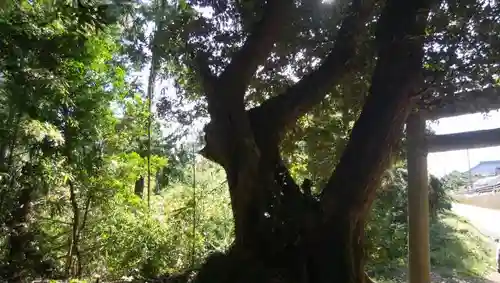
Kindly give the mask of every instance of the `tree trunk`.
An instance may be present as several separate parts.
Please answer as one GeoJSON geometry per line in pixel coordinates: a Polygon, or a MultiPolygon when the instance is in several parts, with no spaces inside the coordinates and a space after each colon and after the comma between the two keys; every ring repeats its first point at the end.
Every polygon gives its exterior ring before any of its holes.
{"type": "Polygon", "coordinates": [[[214,254],[209,257],[196,278],[196,283],[215,282],[264,282],[316,283],[329,282],[353,282],[360,283],[373,281],[364,273],[364,247],[363,243],[364,227],[364,219],[360,218],[359,212],[355,211],[351,213],[340,213],[331,220],[335,225],[323,225],[318,221],[321,217],[318,200],[312,200],[297,199],[288,207],[294,207],[293,212],[284,208],[277,212],[277,219],[268,218],[269,222],[260,219],[261,226],[259,234],[255,234],[260,245],[253,250],[250,255],[247,249],[243,254],[237,243],[227,254],[214,254]]]}
{"type": "Polygon", "coordinates": [[[143,198],[144,188],[144,177],[141,175],[135,182],[134,192],[138,197],[142,199],[143,198]]]}
{"type": "MultiPolygon", "coordinates": [[[[236,242],[226,255],[217,254],[209,257],[197,277],[195,282],[253,282],[362,283],[371,281],[364,272],[364,231],[365,219],[373,200],[382,174],[389,164],[393,149],[399,141],[402,129],[411,107],[412,97],[418,95],[423,54],[423,38],[428,12],[433,0],[413,0],[409,1],[387,0],[377,23],[376,42],[378,46],[377,63],[373,76],[369,95],[339,163],[318,200],[302,193],[281,161],[278,146],[286,125],[291,124],[322,96],[317,93],[309,101],[307,91],[299,92],[293,86],[291,93],[270,101],[288,100],[278,111],[275,103],[268,103],[246,112],[243,104],[244,81],[234,77],[240,72],[225,72],[236,68],[248,58],[233,61],[207,92],[208,108],[212,120],[205,129],[206,137],[205,155],[223,166],[227,174],[235,225],[236,242]]],[[[370,14],[370,1],[353,1],[351,15],[344,20],[340,34],[351,43],[347,46],[353,48],[356,42],[354,32],[365,26],[365,22],[370,14]]],[[[334,56],[296,85],[302,90],[322,89],[317,85],[328,79],[329,67],[333,67],[336,79],[343,70],[336,64],[345,62],[334,56]],[[311,86],[308,81],[316,83],[311,86]]],[[[253,41],[244,46],[258,46],[253,41]]],[[[270,46],[268,37],[263,46],[270,46]]],[[[336,44],[343,45],[343,40],[337,40],[336,44]]],[[[257,57],[262,56],[262,50],[258,51],[257,57]]],[[[339,50],[350,50],[345,46],[339,50]]],[[[242,54],[248,51],[243,47],[242,54]]]]}
{"type": "MultiPolygon", "coordinates": [[[[7,258],[6,276],[9,282],[22,282],[29,274],[28,270],[31,258],[33,236],[30,230],[29,216],[32,211],[32,194],[34,189],[27,179],[26,182],[22,182],[17,202],[15,204],[15,209],[12,213],[10,220],[6,223],[10,230],[8,241],[9,252],[7,258]]],[[[22,170],[24,175],[32,174],[33,168],[30,164],[26,164],[22,170]]]]}
{"type": "Polygon", "coordinates": [[[66,274],[69,279],[79,272],[78,266],[81,264],[80,252],[79,247],[79,240],[80,232],[79,228],[81,224],[80,223],[80,209],[78,204],[77,196],[75,190],[74,185],[71,181],[67,181],[70,189],[70,200],[73,214],[72,223],[72,231],[68,241],[68,248],[66,266],[66,274]],[[75,266],[75,258],[76,260],[76,269],[75,266]]]}

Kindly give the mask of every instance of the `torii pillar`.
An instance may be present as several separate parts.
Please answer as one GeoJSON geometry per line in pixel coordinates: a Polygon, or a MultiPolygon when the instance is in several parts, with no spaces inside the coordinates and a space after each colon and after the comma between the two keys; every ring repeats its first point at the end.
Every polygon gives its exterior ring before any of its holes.
{"type": "Polygon", "coordinates": [[[425,128],[425,124],[426,120],[418,113],[412,113],[407,120],[407,158],[408,180],[408,237],[409,283],[430,283],[430,256],[429,233],[429,197],[427,159],[427,154],[425,128]]]}

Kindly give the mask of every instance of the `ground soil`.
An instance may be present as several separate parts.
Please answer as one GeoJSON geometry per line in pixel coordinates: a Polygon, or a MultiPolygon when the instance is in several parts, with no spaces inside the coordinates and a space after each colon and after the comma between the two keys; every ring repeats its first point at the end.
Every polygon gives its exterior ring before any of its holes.
{"type": "Polygon", "coordinates": [[[500,274],[491,272],[492,273],[484,278],[485,277],[468,277],[464,276],[464,277],[460,276],[454,277],[448,277],[444,278],[439,276],[440,275],[434,275],[432,279],[432,283],[500,283],[500,274]]]}
{"type": "Polygon", "coordinates": [[[500,274],[496,272],[491,273],[488,277],[488,280],[492,283],[500,283],[500,274]]]}
{"type": "Polygon", "coordinates": [[[440,275],[436,273],[432,273],[431,278],[431,283],[500,283],[500,274],[496,272],[492,271],[488,274],[489,275],[483,277],[475,276],[462,276],[458,275],[454,276],[440,276],[440,275]]]}
{"type": "MultiPolygon", "coordinates": [[[[446,274],[450,272],[445,272],[433,271],[431,274],[431,283],[500,283],[500,274],[492,270],[488,275],[484,276],[472,276],[453,274],[446,274]]],[[[402,270],[396,275],[388,281],[381,280],[376,282],[387,283],[385,282],[398,283],[407,283],[408,281],[406,271],[402,270]]]]}

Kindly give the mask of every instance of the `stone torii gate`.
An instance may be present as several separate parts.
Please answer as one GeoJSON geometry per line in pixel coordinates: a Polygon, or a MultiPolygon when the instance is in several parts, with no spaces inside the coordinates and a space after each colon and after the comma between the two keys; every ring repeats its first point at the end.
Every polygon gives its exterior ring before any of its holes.
{"type": "Polygon", "coordinates": [[[428,172],[427,163],[427,153],[432,152],[438,152],[500,145],[500,129],[485,130],[443,135],[425,135],[426,120],[436,120],[442,118],[484,112],[490,109],[500,109],[500,87],[473,91],[460,93],[447,97],[441,98],[437,101],[433,101],[433,105],[440,105],[435,107],[431,107],[423,102],[418,105],[417,110],[411,114],[407,121],[406,127],[407,133],[408,196],[408,219],[409,231],[408,235],[409,283],[430,283],[430,270],[429,220],[428,172]]]}

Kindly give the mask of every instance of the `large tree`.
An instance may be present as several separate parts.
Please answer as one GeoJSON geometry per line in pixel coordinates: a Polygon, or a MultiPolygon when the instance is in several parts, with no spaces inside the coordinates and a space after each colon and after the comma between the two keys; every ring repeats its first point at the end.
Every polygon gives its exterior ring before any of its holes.
{"type": "MultiPolygon", "coordinates": [[[[365,282],[362,238],[366,214],[370,206],[382,172],[388,165],[390,155],[411,107],[411,98],[420,91],[421,69],[426,21],[432,1],[414,1],[407,3],[389,0],[384,6],[376,27],[377,61],[368,98],[339,163],[323,191],[319,202],[308,205],[308,195],[300,191],[282,164],[279,152],[279,143],[286,129],[322,99],[348,69],[357,49],[358,39],[376,5],[376,1],[354,1],[348,8],[347,16],[343,20],[331,52],[318,68],[279,95],[246,112],[245,105],[245,94],[251,79],[259,66],[264,63],[285,26],[285,22],[295,7],[291,1],[274,1],[266,3],[260,18],[240,50],[233,55],[230,62],[218,76],[213,75],[208,66],[199,60],[199,73],[203,80],[203,90],[207,99],[211,121],[205,129],[206,139],[205,156],[223,166],[227,174],[234,217],[236,238],[233,253],[238,260],[251,263],[241,263],[242,267],[264,261],[268,269],[286,265],[281,275],[295,281],[326,282],[365,282]]],[[[261,274],[256,280],[267,282],[273,280],[270,274],[261,274]]],[[[214,276],[211,271],[208,277],[201,271],[199,281],[214,276]]],[[[246,272],[238,272],[245,277],[246,272]]]]}
{"type": "Polygon", "coordinates": [[[487,59],[499,55],[491,36],[498,33],[498,4],[482,1],[462,3],[427,0],[397,1],[359,0],[324,3],[320,1],[212,1],[184,1],[164,12],[153,42],[153,50],[162,49],[181,96],[200,102],[199,95],[207,102],[197,109],[207,110],[211,120],[204,129],[206,145],[202,152],[205,157],[221,165],[226,170],[235,224],[235,244],[226,255],[209,258],[198,276],[198,281],[237,282],[270,282],[280,277],[291,282],[364,282],[363,232],[365,219],[375,195],[382,174],[389,164],[391,155],[399,140],[406,119],[417,99],[428,105],[436,95],[431,86],[451,97],[458,90],[491,86],[495,78],[492,74],[499,67],[487,59]],[[336,167],[317,198],[310,196],[309,184],[297,185],[281,157],[280,145],[288,131],[302,117],[335,92],[342,92],[344,102],[351,95],[364,102],[336,167]],[[370,82],[356,91],[345,91],[348,80],[370,82]],[[472,61],[477,63],[475,68],[469,68],[472,61]],[[421,66],[426,61],[425,73],[421,66]]]}

